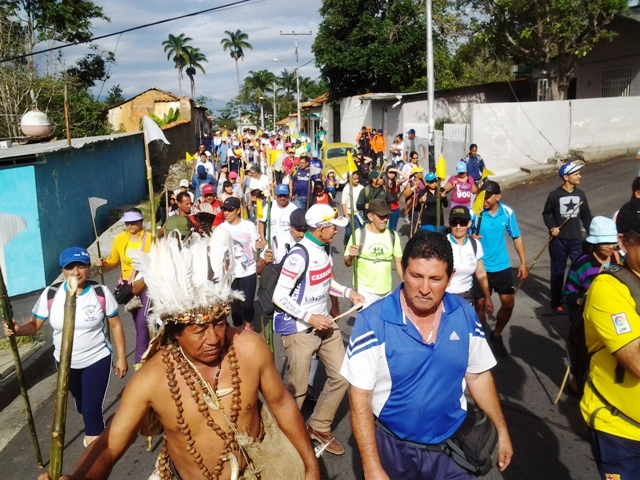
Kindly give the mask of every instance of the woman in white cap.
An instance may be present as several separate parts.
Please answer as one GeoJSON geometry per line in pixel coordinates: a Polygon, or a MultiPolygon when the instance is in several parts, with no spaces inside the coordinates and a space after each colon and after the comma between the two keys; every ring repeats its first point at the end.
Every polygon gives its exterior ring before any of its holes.
{"type": "Polygon", "coordinates": [[[29,321],[18,326],[15,320],[13,332],[3,323],[5,336],[27,336],[35,334],[47,321],[53,329],[54,357],[57,364],[60,360],[60,354],[67,282],[70,277],[76,277],[78,285],[76,297],[76,318],[74,330],[69,377],[69,390],[74,398],[77,410],[82,416],[85,428],[84,446],[89,446],[105,429],[103,406],[111,372],[112,349],[105,337],[105,320],[109,323],[117,355],[115,366],[115,373],[120,379],[126,375],[128,368],[126,358],[125,339],[118,313],[118,306],[113,296],[106,287],[88,280],[90,257],[86,249],[79,247],[69,247],[60,254],[59,261],[65,282],[47,287],[41,294],[34,307],[29,321]]]}
{"type": "Polygon", "coordinates": [[[620,255],[617,250],[618,246],[616,223],[611,219],[603,216],[597,216],[592,219],[589,230],[589,234],[583,245],[584,254],[577,259],[570,267],[565,283],[563,294],[563,302],[569,312],[570,320],[574,317],[588,290],[595,276],[605,268],[620,263],[620,255]]]}
{"type": "Polygon", "coordinates": [[[114,239],[112,250],[108,258],[104,259],[100,258],[96,261],[96,265],[108,268],[115,267],[119,262],[121,267],[121,276],[116,287],[116,297],[121,304],[125,305],[132,300],[134,287],[142,305],[131,310],[136,330],[136,340],[135,363],[139,365],[141,357],[148,345],[150,337],[146,320],[150,304],[142,279],[137,279],[133,261],[128,254],[131,250],[138,250],[148,253],[151,246],[151,235],[148,235],[143,226],[143,214],[138,208],[131,208],[125,212],[121,220],[125,223],[125,231],[117,235],[114,239]],[[119,296],[118,291],[125,292],[128,290],[131,294],[119,296]],[[137,293],[138,289],[142,291],[137,293]]]}

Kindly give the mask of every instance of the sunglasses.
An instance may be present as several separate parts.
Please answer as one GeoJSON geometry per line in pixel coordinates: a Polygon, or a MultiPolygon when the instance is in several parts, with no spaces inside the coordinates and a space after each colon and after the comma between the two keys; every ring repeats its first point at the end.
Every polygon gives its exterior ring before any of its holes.
{"type": "Polygon", "coordinates": [[[451,227],[466,226],[468,225],[468,221],[454,219],[449,222],[451,227]]]}

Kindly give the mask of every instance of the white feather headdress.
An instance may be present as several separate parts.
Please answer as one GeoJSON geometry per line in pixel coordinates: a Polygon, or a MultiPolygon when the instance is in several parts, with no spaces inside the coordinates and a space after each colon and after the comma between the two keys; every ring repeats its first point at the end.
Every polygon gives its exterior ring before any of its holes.
{"type": "Polygon", "coordinates": [[[230,303],[237,299],[243,299],[243,293],[232,290],[231,285],[235,277],[235,262],[232,239],[226,230],[217,228],[213,231],[211,236],[201,236],[194,232],[184,244],[178,237],[170,236],[153,244],[148,254],[137,251],[129,252],[144,280],[148,290],[148,295],[152,301],[152,312],[166,322],[189,323],[204,323],[228,315],[230,310],[230,303]]]}

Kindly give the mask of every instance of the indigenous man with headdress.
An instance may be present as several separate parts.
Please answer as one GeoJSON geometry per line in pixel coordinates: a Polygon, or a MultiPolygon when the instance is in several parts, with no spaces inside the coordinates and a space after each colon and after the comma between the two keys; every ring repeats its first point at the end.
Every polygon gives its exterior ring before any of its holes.
{"type": "Polygon", "coordinates": [[[136,267],[144,277],[154,304],[153,311],[163,322],[160,331],[146,352],[141,369],[135,374],[125,390],[114,419],[99,438],[84,452],[69,479],[106,479],[114,465],[131,443],[137,431],[144,435],[163,433],[163,443],[152,479],[248,479],[271,480],[279,479],[320,480],[319,468],[303,420],[293,399],[286,389],[273,362],[270,350],[262,338],[255,333],[228,326],[230,303],[241,295],[231,289],[234,273],[233,241],[223,229],[215,229],[211,238],[193,234],[187,246],[175,238],[162,239],[153,246],[149,254],[136,255],[136,267]],[[269,407],[260,404],[258,392],[269,407]]]}

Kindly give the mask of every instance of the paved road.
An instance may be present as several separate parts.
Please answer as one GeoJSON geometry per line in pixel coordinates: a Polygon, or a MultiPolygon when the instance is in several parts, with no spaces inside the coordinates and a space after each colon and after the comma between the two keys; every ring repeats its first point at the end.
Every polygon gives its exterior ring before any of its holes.
{"type": "MultiPolygon", "coordinates": [[[[512,465],[502,475],[494,470],[485,478],[494,479],[567,479],[596,480],[597,472],[586,439],[586,429],[579,413],[578,399],[564,395],[557,406],[551,405],[564,375],[566,358],[563,342],[568,330],[567,318],[552,315],[548,307],[548,255],[544,253],[518,294],[513,318],[505,333],[505,342],[512,355],[500,360],[494,372],[498,389],[511,434],[515,452],[512,465]]],[[[637,163],[632,158],[590,165],[584,168],[582,189],[586,191],[593,215],[610,215],[629,198],[631,183],[637,172],[637,163]]],[[[560,183],[555,173],[517,185],[503,191],[503,201],[514,208],[522,231],[530,263],[548,239],[541,217],[541,211],[548,192],[560,183]]],[[[336,418],[335,434],[345,444],[346,454],[340,457],[325,454],[320,462],[324,479],[362,479],[359,457],[350,431],[348,403],[345,398],[336,418]]],[[[38,474],[26,426],[9,443],[0,453],[3,479],[34,479],[38,474]]],[[[147,479],[159,450],[159,439],[155,437],[152,454],[145,451],[143,438],[138,438],[116,467],[110,479],[147,479]]],[[[82,451],[82,425],[70,402],[66,434],[65,471],[69,470],[82,451]]],[[[39,397],[46,398],[36,411],[36,421],[45,460],[48,456],[53,400],[40,392],[39,397]]],[[[113,416],[126,381],[113,378],[105,404],[106,417],[113,416]]],[[[130,362],[134,346],[134,332],[130,316],[123,314],[130,362]]],[[[334,260],[340,281],[346,282],[350,275],[338,257],[334,260]]],[[[286,370],[284,354],[277,341],[276,362],[282,372],[286,370]]],[[[353,318],[341,325],[345,342],[353,326],[353,318]]],[[[33,388],[50,389],[53,382],[45,379],[33,388]]],[[[114,284],[118,275],[112,271],[107,277],[107,284],[114,284]]],[[[343,254],[341,238],[337,238],[335,253],[343,254]]],[[[509,244],[513,265],[517,265],[517,255],[509,244]]],[[[305,405],[303,413],[307,418],[312,410],[305,405]]],[[[401,231],[408,231],[406,224],[401,231]]]]}

